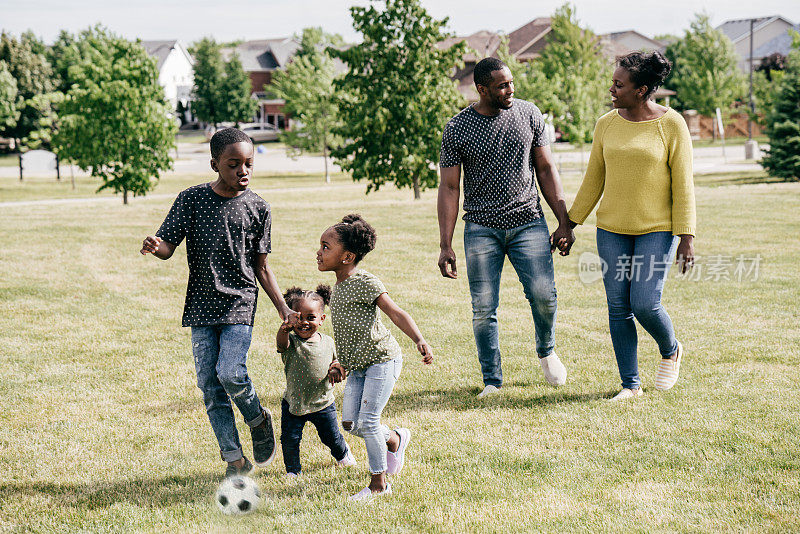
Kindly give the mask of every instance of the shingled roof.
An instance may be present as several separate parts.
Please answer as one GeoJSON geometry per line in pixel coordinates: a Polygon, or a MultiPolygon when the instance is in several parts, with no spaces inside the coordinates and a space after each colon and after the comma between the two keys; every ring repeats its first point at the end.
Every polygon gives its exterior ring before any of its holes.
{"type": "Polygon", "coordinates": [[[178,42],[177,40],[158,40],[154,41],[141,41],[141,44],[145,49],[149,55],[156,57],[157,61],[157,67],[159,71],[172,50],[178,42]]]}
{"type": "Polygon", "coordinates": [[[227,60],[235,50],[246,72],[268,72],[284,68],[301,44],[294,38],[288,37],[286,38],[246,41],[233,48],[227,48],[222,50],[223,57],[227,60]]]}
{"type": "Polygon", "coordinates": [[[532,59],[538,56],[547,44],[545,37],[551,30],[551,17],[541,17],[533,20],[508,34],[509,44],[509,52],[519,60],[523,61],[532,59]]]}

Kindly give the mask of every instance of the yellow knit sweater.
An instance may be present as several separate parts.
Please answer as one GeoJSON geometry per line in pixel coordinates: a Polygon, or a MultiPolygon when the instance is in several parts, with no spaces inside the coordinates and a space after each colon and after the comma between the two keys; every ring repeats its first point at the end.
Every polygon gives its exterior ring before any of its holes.
{"type": "Polygon", "coordinates": [[[695,235],[696,221],[692,165],[692,145],[687,125],[679,113],[670,108],[662,117],[650,121],[632,122],[621,117],[616,109],[602,116],[596,123],[592,148],[586,173],[569,213],[570,220],[581,225],[600,199],[600,204],[597,213],[597,227],[614,233],[638,235],[659,231],[671,231],[673,235],[695,235]]]}

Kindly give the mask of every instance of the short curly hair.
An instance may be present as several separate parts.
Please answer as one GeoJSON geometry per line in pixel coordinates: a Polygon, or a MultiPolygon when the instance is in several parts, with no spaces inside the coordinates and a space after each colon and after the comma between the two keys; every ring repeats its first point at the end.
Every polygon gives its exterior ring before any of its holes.
{"type": "Polygon", "coordinates": [[[243,132],[236,128],[224,128],[217,131],[212,137],[210,141],[210,147],[211,155],[214,160],[218,160],[227,146],[241,142],[244,142],[252,144],[252,140],[243,132]]]}
{"type": "Polygon", "coordinates": [[[364,256],[375,248],[377,236],[375,229],[358,214],[350,214],[343,217],[342,221],[332,226],[344,248],[355,255],[355,259],[354,263],[358,264],[364,256]]]}
{"type": "Polygon", "coordinates": [[[650,53],[644,52],[633,52],[617,58],[618,66],[628,71],[632,82],[638,87],[647,86],[647,91],[644,96],[645,99],[649,98],[664,81],[671,72],[672,64],[661,52],[655,51],[650,53]]]}
{"type": "Polygon", "coordinates": [[[488,57],[479,61],[474,68],[473,75],[474,82],[476,86],[481,85],[485,87],[488,87],[492,81],[492,72],[500,70],[507,66],[502,60],[492,57],[488,57]]]}

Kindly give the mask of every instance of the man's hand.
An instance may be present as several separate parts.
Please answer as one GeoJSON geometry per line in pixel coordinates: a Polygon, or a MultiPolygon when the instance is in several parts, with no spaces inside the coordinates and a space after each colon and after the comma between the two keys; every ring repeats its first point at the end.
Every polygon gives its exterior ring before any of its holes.
{"type": "Polygon", "coordinates": [[[344,380],[347,374],[345,368],[337,360],[333,361],[329,367],[328,374],[328,379],[331,384],[335,384],[344,380]]]}
{"type": "Polygon", "coordinates": [[[451,247],[441,249],[440,255],[438,263],[442,276],[447,278],[456,279],[457,277],[456,257],[454,252],[451,247]]]}
{"type": "Polygon", "coordinates": [[[693,236],[689,235],[680,235],[681,239],[677,249],[676,259],[676,263],[679,267],[680,273],[684,274],[693,267],[695,257],[693,243],[693,236]]]}
{"type": "Polygon", "coordinates": [[[570,250],[575,240],[575,235],[569,224],[560,224],[551,236],[550,240],[551,244],[551,253],[553,253],[557,247],[561,256],[565,256],[569,255],[570,250]]]}
{"type": "Polygon", "coordinates": [[[427,365],[431,364],[433,360],[433,352],[431,348],[426,341],[423,339],[416,343],[417,349],[423,357],[422,362],[427,365]]]}
{"type": "Polygon", "coordinates": [[[158,250],[162,242],[162,241],[159,237],[151,236],[147,236],[143,242],[142,248],[140,252],[143,256],[149,253],[153,254],[158,250]]]}

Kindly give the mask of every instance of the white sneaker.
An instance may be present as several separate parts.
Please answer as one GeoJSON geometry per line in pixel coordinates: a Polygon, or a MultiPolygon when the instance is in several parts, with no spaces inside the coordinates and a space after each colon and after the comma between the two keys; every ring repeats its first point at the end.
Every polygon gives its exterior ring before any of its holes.
{"type": "Polygon", "coordinates": [[[352,501],[370,501],[374,498],[380,496],[390,495],[392,492],[391,486],[387,483],[386,487],[383,491],[379,492],[373,492],[368,486],[363,489],[357,493],[353,495],[351,495],[348,499],[352,501]]]}
{"type": "Polygon", "coordinates": [[[357,465],[357,462],[348,447],[345,457],[342,459],[337,461],[337,465],[341,467],[351,467],[357,465]]]}
{"type": "Polygon", "coordinates": [[[395,429],[400,437],[400,442],[397,451],[393,453],[387,450],[387,467],[386,474],[391,475],[398,474],[403,469],[405,452],[411,439],[411,431],[405,428],[399,428],[395,429]]]}
{"type": "Polygon", "coordinates": [[[658,365],[655,380],[655,389],[665,391],[670,389],[674,386],[678,379],[683,350],[682,344],[678,341],[677,357],[675,361],[670,358],[662,358],[658,365]]]}
{"type": "Polygon", "coordinates": [[[487,385],[477,396],[477,398],[483,398],[487,396],[493,395],[499,392],[501,390],[497,387],[492,385],[487,385]]]}
{"type": "Polygon", "coordinates": [[[551,385],[556,386],[561,386],[566,383],[567,375],[567,370],[555,352],[544,358],[538,358],[546,381],[551,385]]]}
{"type": "Polygon", "coordinates": [[[609,400],[613,402],[613,401],[617,401],[630,399],[639,397],[643,395],[643,392],[641,388],[634,389],[624,388],[619,393],[609,400]]]}
{"type": "Polygon", "coordinates": [[[284,479],[288,481],[294,480],[299,478],[301,474],[299,473],[288,472],[284,474],[284,479]]]}

